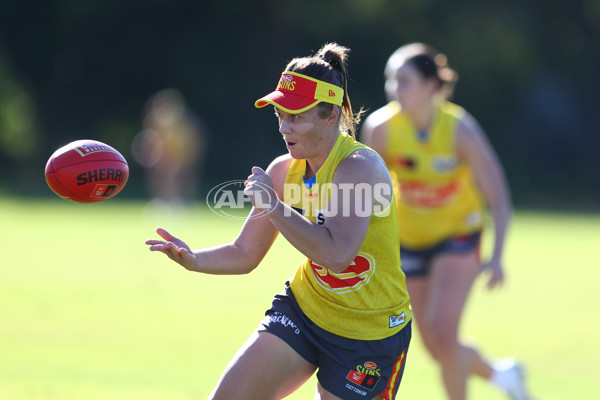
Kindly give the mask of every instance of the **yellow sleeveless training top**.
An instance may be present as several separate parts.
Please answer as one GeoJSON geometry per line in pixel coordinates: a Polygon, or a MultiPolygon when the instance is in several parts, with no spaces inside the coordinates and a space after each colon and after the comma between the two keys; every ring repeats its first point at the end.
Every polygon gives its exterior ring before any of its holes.
{"type": "Polygon", "coordinates": [[[456,153],[455,146],[456,127],[465,112],[463,108],[449,102],[443,102],[437,107],[432,126],[427,138],[420,140],[419,134],[409,117],[401,111],[399,103],[391,102],[384,109],[387,125],[387,151],[383,156],[394,179],[401,246],[413,249],[426,248],[452,236],[472,233],[482,228],[483,216],[483,201],[472,171],[468,165],[460,160],[456,153]]]}
{"type": "MultiPolygon", "coordinates": [[[[291,281],[290,287],[302,311],[321,328],[338,335],[358,340],[373,340],[385,338],[398,333],[411,319],[409,299],[398,251],[398,229],[394,201],[388,207],[371,216],[366,237],[353,263],[342,273],[334,273],[306,258],[291,281]]],[[[343,159],[356,150],[369,148],[345,133],[340,133],[327,159],[312,179],[305,182],[306,160],[292,160],[285,180],[284,201],[315,223],[324,224],[326,216],[324,212],[329,202],[330,189],[337,166],[343,159]]]]}

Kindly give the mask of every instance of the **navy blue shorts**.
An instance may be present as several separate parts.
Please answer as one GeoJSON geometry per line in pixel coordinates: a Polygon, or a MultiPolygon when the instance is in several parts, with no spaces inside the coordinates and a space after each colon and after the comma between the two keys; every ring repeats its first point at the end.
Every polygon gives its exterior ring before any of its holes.
{"type": "Polygon", "coordinates": [[[452,237],[437,244],[429,248],[414,250],[401,246],[400,253],[403,271],[407,277],[415,277],[428,275],[433,259],[437,256],[444,253],[467,253],[479,247],[481,232],[479,231],[468,235],[452,237]]]}
{"type": "Polygon", "coordinates": [[[371,399],[380,394],[386,399],[394,399],[404,372],[405,362],[411,336],[411,322],[398,333],[382,340],[355,340],[333,334],[319,327],[304,314],[298,305],[287,283],[284,292],[275,296],[270,309],[266,311],[265,316],[256,330],[270,332],[282,339],[307,361],[318,367],[317,374],[318,381],[325,389],[339,397],[350,400],[361,399],[371,399]]]}

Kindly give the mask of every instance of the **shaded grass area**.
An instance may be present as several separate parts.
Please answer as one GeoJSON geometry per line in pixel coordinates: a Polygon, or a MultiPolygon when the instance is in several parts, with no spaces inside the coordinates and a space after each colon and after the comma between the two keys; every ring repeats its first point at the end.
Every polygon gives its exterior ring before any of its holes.
{"type": "MultiPolygon", "coordinates": [[[[102,204],[78,205],[60,199],[38,201],[0,198],[1,251],[0,267],[0,398],[20,400],[62,399],[205,399],[228,361],[258,323],[273,297],[295,270],[303,257],[281,237],[258,269],[246,276],[208,276],[187,272],[161,255],[150,253],[142,242],[160,225],[188,241],[194,248],[214,245],[233,239],[241,227],[241,221],[224,219],[199,206],[176,210],[147,207],[144,203],[113,200],[102,204]]],[[[506,260],[509,281],[501,290],[488,293],[481,278],[477,283],[464,318],[463,334],[477,343],[489,357],[515,356],[526,362],[531,388],[539,399],[600,398],[597,384],[600,328],[596,316],[599,303],[597,292],[600,233],[600,215],[517,212],[509,237],[506,260]]],[[[444,399],[436,369],[425,353],[416,330],[399,398],[444,399]]],[[[485,383],[475,380],[470,383],[471,398],[500,399],[505,398],[485,383]]],[[[289,398],[304,399],[313,397],[315,378],[289,398]]]]}

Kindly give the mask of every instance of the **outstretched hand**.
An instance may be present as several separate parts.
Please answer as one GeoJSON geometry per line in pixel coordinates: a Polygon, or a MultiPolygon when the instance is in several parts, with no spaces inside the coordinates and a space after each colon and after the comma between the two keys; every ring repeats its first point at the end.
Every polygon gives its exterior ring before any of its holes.
{"type": "Polygon", "coordinates": [[[158,251],[163,253],[171,259],[189,270],[193,270],[196,265],[196,257],[190,248],[185,242],[169,233],[169,232],[162,228],[158,228],[156,231],[158,235],[162,237],[165,240],[153,239],[149,239],[144,242],[149,246],[150,251],[158,251]]]}
{"type": "Polygon", "coordinates": [[[503,285],[505,277],[503,268],[500,262],[495,260],[491,260],[484,265],[482,271],[485,272],[489,272],[490,276],[488,281],[487,286],[490,290],[503,285]]]}

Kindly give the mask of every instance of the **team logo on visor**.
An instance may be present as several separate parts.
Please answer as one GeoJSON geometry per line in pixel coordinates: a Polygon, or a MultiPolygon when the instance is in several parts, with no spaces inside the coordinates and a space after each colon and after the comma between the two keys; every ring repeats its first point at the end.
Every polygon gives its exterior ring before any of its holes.
{"type": "Polygon", "coordinates": [[[278,85],[277,89],[281,89],[289,91],[293,91],[295,90],[296,82],[294,81],[294,77],[291,75],[283,75],[278,85]]]}

